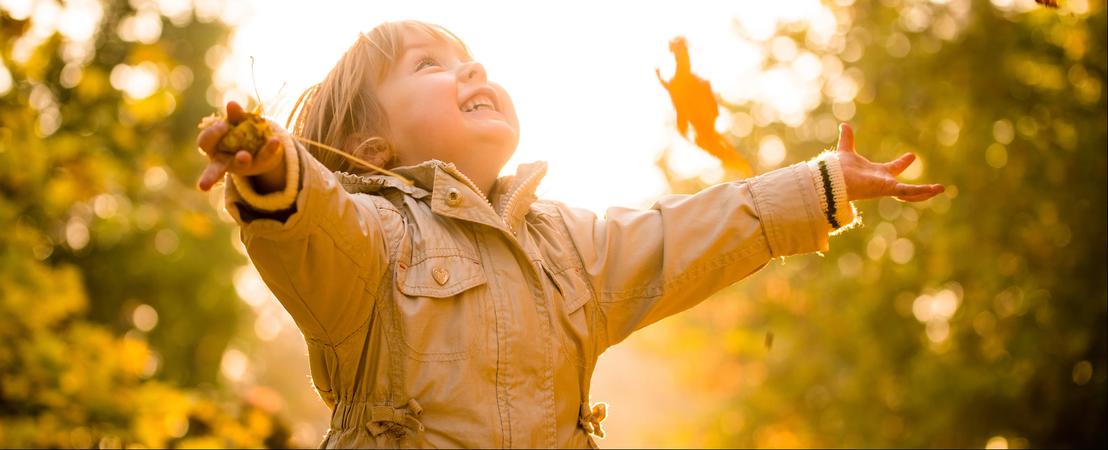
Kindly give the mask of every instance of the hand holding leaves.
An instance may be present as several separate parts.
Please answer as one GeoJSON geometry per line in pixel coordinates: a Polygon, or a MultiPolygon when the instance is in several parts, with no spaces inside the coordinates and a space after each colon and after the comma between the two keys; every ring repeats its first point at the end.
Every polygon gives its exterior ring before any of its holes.
{"type": "Polygon", "coordinates": [[[229,171],[236,174],[247,176],[269,174],[279,170],[283,161],[283,150],[278,138],[272,135],[248,136],[237,136],[236,129],[239,124],[252,120],[264,120],[255,114],[247,113],[237,102],[228,102],[225,120],[207,120],[201,123],[202,130],[196,140],[201,153],[211,160],[198,181],[198,188],[206,192],[229,171]]]}

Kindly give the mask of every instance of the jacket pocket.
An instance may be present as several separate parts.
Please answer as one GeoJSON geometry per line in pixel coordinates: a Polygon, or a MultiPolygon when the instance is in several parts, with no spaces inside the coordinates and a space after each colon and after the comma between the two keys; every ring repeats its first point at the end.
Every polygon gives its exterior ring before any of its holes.
{"type": "Polygon", "coordinates": [[[580,366],[584,365],[587,339],[593,339],[588,327],[586,303],[593,297],[581,268],[571,268],[558,271],[553,271],[543,263],[543,268],[549,278],[553,283],[556,293],[555,306],[559,313],[556,318],[561,338],[562,346],[565,356],[580,366]]]}
{"type": "Polygon", "coordinates": [[[480,338],[481,310],[481,296],[486,293],[486,275],[479,261],[474,258],[455,254],[439,256],[429,256],[411,265],[399,264],[397,268],[397,288],[400,294],[396,296],[399,326],[402,331],[401,336],[411,358],[422,361],[449,361],[467,358],[480,338]]]}

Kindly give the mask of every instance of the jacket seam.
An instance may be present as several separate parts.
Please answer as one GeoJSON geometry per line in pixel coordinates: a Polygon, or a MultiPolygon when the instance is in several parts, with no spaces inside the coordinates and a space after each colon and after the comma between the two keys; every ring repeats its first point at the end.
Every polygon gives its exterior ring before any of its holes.
{"type": "Polygon", "coordinates": [[[461,257],[476,262],[480,262],[479,258],[474,256],[470,253],[458,248],[445,247],[441,248],[437,248],[425,249],[416,256],[412,258],[412,260],[408,265],[411,267],[435,258],[461,257]]]}
{"type": "Polygon", "coordinates": [[[750,183],[750,189],[755,211],[761,224],[760,228],[763,236],[766,242],[765,244],[770,254],[771,258],[778,256],[773,244],[777,243],[776,236],[776,217],[764,210],[763,200],[760,193],[760,183],[750,183]]]}
{"type": "MultiPolygon", "coordinates": [[[[386,259],[385,268],[382,272],[379,283],[375,286],[371,286],[369,274],[369,266],[360,263],[358,259],[352,257],[344,251],[343,252],[347,257],[352,259],[358,266],[359,270],[359,274],[358,278],[364,282],[362,290],[363,296],[368,295],[374,305],[382,299],[374,288],[379,288],[384,282],[385,278],[393,272],[390,263],[392,258],[391,252],[393,251],[390,247],[391,243],[385,242],[386,259]]],[[[343,344],[353,336],[357,334],[363,327],[368,327],[368,323],[373,319],[373,308],[371,308],[371,312],[361,326],[355,328],[349,333],[338,340],[334,345],[339,346],[343,344]]],[[[389,211],[399,215],[399,212],[391,208],[383,208],[376,202],[372,200],[372,195],[365,195],[371,198],[370,203],[378,212],[389,211]]],[[[386,234],[383,229],[384,224],[378,217],[378,222],[382,227],[381,234],[382,240],[386,240],[386,234]]]]}
{"type": "MultiPolygon", "coordinates": [[[[323,335],[324,342],[332,343],[328,329],[318,317],[314,308],[310,306],[301,293],[299,287],[294,283],[289,283],[289,284],[297,299],[301,304],[301,305],[320,329],[323,335]]],[[[282,262],[281,267],[286,279],[293,279],[292,275],[288,269],[288,266],[283,259],[282,262]]]]}
{"type": "Polygon", "coordinates": [[[450,283],[450,286],[434,287],[429,287],[417,285],[411,285],[407,283],[400,283],[401,292],[417,296],[431,296],[447,294],[451,296],[460,294],[465,291],[474,287],[479,286],[487,281],[483,273],[479,272],[464,279],[450,283]],[[476,280],[481,282],[473,284],[476,280]]]}
{"type": "Polygon", "coordinates": [[[667,292],[689,283],[704,273],[713,271],[744,257],[751,256],[763,242],[759,241],[749,243],[733,251],[724,254],[717,258],[692,265],[683,273],[662,283],[659,287],[646,287],[628,290],[616,291],[602,291],[605,298],[598,301],[603,304],[611,304],[633,299],[654,298],[662,296],[667,292]]]}
{"type": "MultiPolygon", "coordinates": [[[[311,224],[312,228],[318,229],[331,240],[334,244],[346,244],[344,245],[334,245],[335,249],[355,264],[358,269],[359,274],[357,278],[365,283],[369,282],[365,273],[368,269],[368,265],[351,255],[347,247],[351,244],[342,237],[337,236],[330,230],[317,222],[311,224]]],[[[339,344],[331,337],[330,328],[326,326],[316,313],[316,308],[309,304],[304,298],[299,289],[294,283],[290,283],[290,285],[300,303],[323,332],[325,339],[335,345],[339,344]]],[[[281,266],[286,279],[292,279],[292,275],[286,263],[283,260],[281,266]]],[[[301,238],[306,239],[312,234],[309,229],[301,238]]],[[[366,287],[363,285],[362,293],[366,292],[366,287]]],[[[329,219],[326,224],[333,224],[329,219]]],[[[349,335],[343,338],[344,341],[349,335]]]]}
{"type": "MultiPolygon", "coordinates": [[[[373,315],[372,310],[366,319],[361,325],[355,328],[349,333],[336,341],[333,345],[335,347],[341,346],[347,342],[352,337],[357,334],[363,327],[367,327],[368,322],[372,320],[373,315]]],[[[364,275],[357,277],[366,283],[363,287],[362,292],[369,295],[375,305],[379,300],[378,296],[369,289],[368,279],[364,275]]]]}

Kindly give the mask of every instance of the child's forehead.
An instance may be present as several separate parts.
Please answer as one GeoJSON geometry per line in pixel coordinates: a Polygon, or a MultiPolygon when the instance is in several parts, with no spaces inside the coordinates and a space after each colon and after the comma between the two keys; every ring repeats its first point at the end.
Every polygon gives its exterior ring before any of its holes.
{"type": "Polygon", "coordinates": [[[414,51],[452,51],[465,60],[471,59],[471,56],[467,48],[456,38],[427,30],[417,29],[405,29],[402,33],[402,37],[401,56],[414,51]]]}

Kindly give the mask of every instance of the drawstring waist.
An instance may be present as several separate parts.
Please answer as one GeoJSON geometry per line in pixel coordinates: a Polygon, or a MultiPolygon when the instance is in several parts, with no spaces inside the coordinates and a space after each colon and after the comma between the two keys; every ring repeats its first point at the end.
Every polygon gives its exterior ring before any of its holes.
{"type": "Polygon", "coordinates": [[[370,409],[370,419],[365,425],[370,434],[376,437],[386,434],[395,439],[399,439],[412,432],[422,432],[426,429],[418,418],[422,413],[423,409],[413,397],[404,407],[398,408],[387,406],[375,406],[370,409]]]}
{"type": "MultiPolygon", "coordinates": [[[[420,419],[424,408],[412,397],[404,406],[375,405],[370,402],[339,402],[334,411],[331,427],[334,432],[364,426],[373,437],[385,435],[398,440],[410,434],[426,431],[420,419]]],[[[607,403],[601,402],[590,405],[586,402],[581,405],[578,424],[588,433],[602,439],[606,436],[602,424],[607,416],[607,403]]]]}
{"type": "Polygon", "coordinates": [[[605,432],[602,427],[602,422],[606,419],[607,413],[607,404],[603,402],[599,402],[591,406],[586,402],[582,403],[579,418],[579,425],[588,433],[602,439],[605,437],[605,432]]]}
{"type": "Polygon", "coordinates": [[[399,407],[362,401],[356,402],[340,402],[336,405],[332,420],[331,427],[334,431],[363,427],[374,437],[388,435],[395,439],[399,439],[411,433],[422,432],[426,429],[419,419],[424,409],[413,397],[405,404],[399,407]]]}

